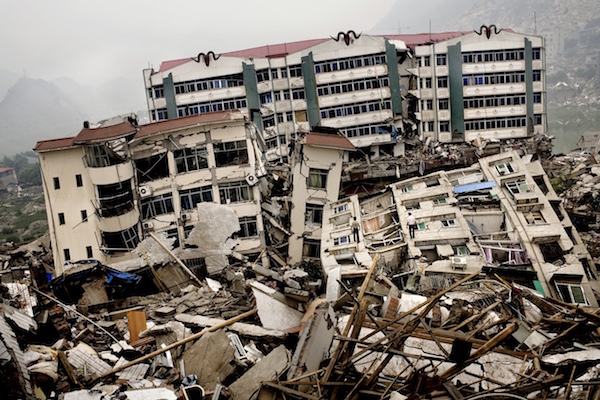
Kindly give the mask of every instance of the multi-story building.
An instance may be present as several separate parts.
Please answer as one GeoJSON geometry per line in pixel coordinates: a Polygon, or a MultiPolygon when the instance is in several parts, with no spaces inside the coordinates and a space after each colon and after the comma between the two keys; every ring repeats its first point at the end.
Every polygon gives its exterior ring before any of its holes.
{"type": "Polygon", "coordinates": [[[203,202],[222,204],[233,209],[239,220],[238,243],[234,250],[243,254],[259,254],[265,247],[264,231],[260,209],[260,193],[257,185],[259,176],[263,174],[261,149],[264,144],[254,125],[247,122],[240,112],[228,111],[191,116],[137,127],[134,121],[118,119],[93,127],[89,123],[74,137],[38,142],[35,149],[39,155],[56,275],[62,275],[69,260],[96,259],[108,265],[138,257],[135,251],[144,231],[166,232],[179,248],[198,220],[196,206],[203,202]]]}
{"type": "Polygon", "coordinates": [[[535,288],[546,295],[566,302],[597,306],[593,288],[598,289],[597,271],[585,246],[561,204],[539,162],[530,162],[512,151],[484,158],[470,167],[449,172],[439,172],[398,182],[388,186],[388,191],[360,200],[356,195],[325,206],[321,254],[326,273],[343,264],[349,254],[380,253],[384,261],[395,268],[404,265],[404,271],[431,276],[472,273],[479,270],[502,276],[508,280],[535,288]],[[355,216],[360,222],[362,243],[358,243],[351,237],[350,222],[355,216]],[[409,212],[416,219],[417,227],[414,238],[410,238],[407,220],[409,212]],[[338,239],[340,235],[344,237],[343,243],[338,239]]]}
{"type": "Polygon", "coordinates": [[[430,34],[373,36],[353,32],[339,33],[336,38],[312,40],[247,49],[217,55],[213,52],[201,53],[197,57],[163,62],[158,70],[144,70],[148,104],[152,122],[219,110],[238,109],[258,125],[265,137],[267,158],[286,160],[288,143],[298,130],[308,131],[317,124],[338,129],[358,148],[369,148],[369,154],[385,153],[396,156],[404,153],[403,135],[418,133],[423,140],[446,142],[521,138],[546,131],[544,47],[542,38],[492,27],[475,32],[453,32],[430,34]]]}
{"type": "Polygon", "coordinates": [[[507,30],[497,30],[494,26],[482,27],[479,32],[474,32],[445,41],[418,46],[413,49],[417,64],[411,71],[416,78],[409,92],[419,100],[417,118],[423,138],[441,142],[473,142],[485,140],[502,140],[524,138],[534,134],[547,132],[545,88],[545,62],[543,41],[541,37],[520,34],[507,30]]]}

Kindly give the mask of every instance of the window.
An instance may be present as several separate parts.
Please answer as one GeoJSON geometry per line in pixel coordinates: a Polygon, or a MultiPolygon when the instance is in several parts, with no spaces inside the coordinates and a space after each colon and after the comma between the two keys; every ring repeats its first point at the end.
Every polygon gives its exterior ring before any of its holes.
{"type": "Polygon", "coordinates": [[[560,295],[565,302],[575,304],[588,304],[588,303],[581,285],[577,283],[559,282],[554,282],[560,295]]]}
{"type": "Polygon", "coordinates": [[[432,202],[436,205],[448,204],[447,203],[447,199],[445,197],[441,197],[436,199],[432,202]]]}
{"type": "Polygon", "coordinates": [[[545,224],[546,222],[541,213],[537,211],[536,211],[525,214],[525,218],[528,224],[530,225],[541,224],[545,224]]]}
{"type": "Polygon", "coordinates": [[[201,169],[208,168],[208,154],[205,146],[200,146],[193,148],[187,148],[174,151],[175,163],[176,163],[177,173],[184,173],[194,171],[201,169]]]}
{"type": "Polygon", "coordinates": [[[70,254],[70,250],[69,249],[65,249],[63,250],[64,254],[64,257],[65,261],[69,261],[71,258],[70,254]]]}
{"type": "Polygon", "coordinates": [[[303,246],[303,256],[307,258],[319,259],[320,257],[320,247],[321,243],[320,240],[308,239],[304,239],[303,246]]]}
{"type": "Polygon", "coordinates": [[[309,172],[308,187],[310,188],[325,189],[327,182],[327,176],[329,171],[320,169],[310,168],[309,172]]]}
{"type": "Polygon", "coordinates": [[[135,164],[138,180],[141,183],[167,177],[169,176],[167,153],[163,153],[144,158],[136,159],[135,164]]]}
{"type": "Polygon", "coordinates": [[[116,184],[102,185],[97,185],[98,196],[100,207],[100,215],[103,217],[112,217],[124,214],[133,208],[133,197],[130,179],[116,184]]]}
{"type": "Polygon", "coordinates": [[[64,213],[58,213],[59,225],[65,225],[65,217],[64,213]]]}
{"type": "Polygon", "coordinates": [[[463,256],[468,255],[470,254],[467,246],[465,245],[459,245],[457,246],[453,246],[454,251],[457,256],[463,256]]]}
{"type": "Polygon", "coordinates": [[[406,186],[401,189],[402,192],[405,193],[409,192],[413,190],[413,185],[411,184],[406,186]]]}
{"type": "Polygon", "coordinates": [[[56,190],[60,189],[60,182],[58,177],[54,177],[53,180],[54,185],[54,189],[56,190]]]}
{"type": "Polygon", "coordinates": [[[240,226],[240,230],[237,237],[253,237],[258,236],[257,221],[256,216],[251,217],[240,217],[239,220],[240,226]]]}
{"type": "Polygon", "coordinates": [[[439,99],[438,101],[439,105],[439,109],[442,110],[448,110],[449,108],[449,99],[439,99]]]}
{"type": "Polygon", "coordinates": [[[111,255],[120,252],[126,252],[135,249],[139,242],[139,238],[136,226],[130,228],[122,231],[114,232],[101,232],[103,246],[102,251],[107,254],[111,255]]]}
{"type": "Polygon", "coordinates": [[[454,227],[458,226],[458,225],[455,219],[444,219],[446,220],[441,220],[443,226],[446,227],[454,227]]]}
{"type": "Polygon", "coordinates": [[[450,132],[450,126],[449,121],[440,121],[440,132],[450,132]]]}
{"type": "Polygon", "coordinates": [[[289,66],[289,76],[292,77],[302,77],[302,70],[300,65],[295,65],[297,66],[289,66]]]}
{"type": "Polygon", "coordinates": [[[417,228],[419,231],[423,231],[427,229],[427,225],[426,222],[417,222],[417,228]]]}
{"type": "Polygon", "coordinates": [[[539,246],[540,250],[542,253],[545,262],[549,263],[553,263],[559,260],[564,261],[564,256],[563,251],[558,242],[554,241],[549,243],[540,243],[539,246]]]}
{"type": "Polygon", "coordinates": [[[334,237],[333,242],[334,246],[346,245],[350,243],[351,243],[350,236],[343,236],[335,238],[334,237]]]}
{"type": "Polygon", "coordinates": [[[172,193],[168,193],[162,195],[153,197],[148,199],[142,199],[141,202],[142,219],[147,219],[155,217],[155,216],[174,212],[173,203],[173,198],[172,193]]]}
{"type": "Polygon", "coordinates": [[[448,86],[448,77],[446,76],[442,76],[444,77],[438,77],[437,80],[437,84],[438,88],[447,88],[448,86]]]}
{"type": "Polygon", "coordinates": [[[83,186],[82,175],[80,174],[76,174],[76,185],[77,187],[81,187],[83,186]]]}
{"type": "Polygon", "coordinates": [[[86,222],[88,221],[87,210],[81,210],[81,216],[82,222],[86,222]]]}
{"type": "Polygon", "coordinates": [[[515,172],[515,170],[510,162],[504,162],[506,163],[501,163],[496,165],[495,167],[499,175],[503,175],[515,172]]]}
{"type": "Polygon", "coordinates": [[[439,54],[437,55],[436,56],[436,65],[441,66],[442,66],[446,65],[447,57],[447,55],[445,54],[439,54]]]}
{"type": "Polygon", "coordinates": [[[86,251],[87,257],[88,259],[93,258],[93,254],[92,247],[90,246],[86,246],[86,251]]]}
{"type": "Polygon", "coordinates": [[[311,204],[306,204],[306,216],[305,220],[307,224],[321,225],[323,220],[323,205],[311,204]]]}
{"type": "Polygon", "coordinates": [[[348,203],[344,203],[344,204],[334,206],[333,210],[334,212],[334,214],[341,213],[342,213],[348,210],[348,203]]]}
{"type": "Polygon", "coordinates": [[[431,57],[429,56],[424,56],[423,58],[422,56],[421,66],[426,67],[431,65],[431,57]]]}
{"type": "Polygon", "coordinates": [[[223,183],[219,185],[219,192],[220,196],[221,204],[227,204],[239,202],[249,201],[253,200],[252,192],[249,186],[246,181],[238,181],[240,182],[223,183]]]}
{"type": "Polygon", "coordinates": [[[530,190],[529,186],[524,179],[514,181],[505,183],[506,188],[514,195],[514,194],[523,193],[529,192],[530,190]]]}
{"type": "Polygon", "coordinates": [[[219,143],[213,143],[216,166],[219,167],[244,164],[249,162],[248,155],[247,144],[245,140],[231,142],[219,143]]]}
{"type": "Polygon", "coordinates": [[[201,202],[213,202],[212,188],[211,184],[206,186],[185,190],[179,191],[181,207],[184,210],[190,210],[196,207],[197,204],[201,202]]]}

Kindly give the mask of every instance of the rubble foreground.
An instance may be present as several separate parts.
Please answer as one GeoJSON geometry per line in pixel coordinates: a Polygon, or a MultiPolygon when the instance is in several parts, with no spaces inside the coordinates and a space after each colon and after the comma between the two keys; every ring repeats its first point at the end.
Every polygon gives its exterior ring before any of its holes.
{"type": "Polygon", "coordinates": [[[258,275],[241,281],[233,266],[220,275],[205,279],[178,292],[127,298],[116,311],[101,310],[85,315],[47,294],[38,297],[46,310],[34,319],[21,304],[4,302],[0,322],[4,379],[11,379],[13,388],[22,388],[22,398],[51,398],[60,392],[63,399],[162,399],[191,398],[272,399],[430,398],[441,399],[478,398],[597,398],[600,312],[542,297],[532,289],[477,271],[436,291],[422,284],[416,291],[400,291],[386,275],[376,255],[365,276],[339,279],[343,291],[335,301],[328,301],[302,277],[294,282],[310,294],[310,300],[293,304],[282,294],[289,286],[284,281],[258,275]],[[59,340],[46,345],[30,344],[21,350],[19,344],[43,342],[51,329],[59,340]],[[393,307],[385,301],[391,292],[399,293],[400,304],[393,307]]]}

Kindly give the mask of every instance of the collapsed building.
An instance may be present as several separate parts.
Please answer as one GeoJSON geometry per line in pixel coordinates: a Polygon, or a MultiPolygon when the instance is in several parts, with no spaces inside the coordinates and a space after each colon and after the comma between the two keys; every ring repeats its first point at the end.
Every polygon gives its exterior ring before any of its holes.
{"type": "Polygon", "coordinates": [[[133,117],[89,124],[73,137],[38,142],[53,259],[51,290],[36,288],[46,310],[38,322],[55,326],[52,337],[65,339],[29,349],[26,363],[11,337],[34,334],[34,324],[11,309],[0,310],[3,318],[21,323],[1,332],[15,371],[22,373],[24,397],[56,388],[68,398],[158,398],[223,398],[452,398],[505,394],[570,396],[574,385],[589,386],[588,396],[595,395],[595,371],[586,360],[600,360],[592,346],[598,340],[597,291],[597,268],[539,162],[552,146],[546,130],[544,47],[539,37],[483,26],[479,31],[420,35],[371,36],[350,31],[332,38],[256,48],[224,54],[200,53],[197,57],[165,62],[158,71],[144,70],[151,124],[139,126],[133,117]],[[409,215],[416,220],[414,236],[408,224],[409,215]],[[31,384],[26,370],[38,370],[31,384]]]}

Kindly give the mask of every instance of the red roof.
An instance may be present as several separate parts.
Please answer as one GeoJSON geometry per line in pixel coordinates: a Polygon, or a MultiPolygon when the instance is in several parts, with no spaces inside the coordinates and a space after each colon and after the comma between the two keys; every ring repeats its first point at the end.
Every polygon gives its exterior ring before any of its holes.
{"type": "Polygon", "coordinates": [[[223,121],[244,120],[244,118],[242,114],[236,111],[220,111],[218,112],[206,113],[185,117],[175,118],[140,126],[138,131],[135,137],[136,139],[153,135],[158,133],[171,131],[184,128],[223,121]]]}
{"type": "Polygon", "coordinates": [[[63,149],[73,147],[74,143],[74,137],[68,137],[66,138],[61,138],[48,140],[38,141],[33,151],[40,152],[63,149]]]}
{"type": "Polygon", "coordinates": [[[100,128],[83,128],[74,139],[75,143],[119,138],[136,132],[136,127],[127,122],[122,122],[115,125],[99,127],[100,128]]]}
{"type": "Polygon", "coordinates": [[[355,147],[345,136],[333,134],[320,133],[310,132],[305,135],[305,141],[306,145],[315,146],[313,147],[331,148],[345,150],[355,150],[355,147]]]}
{"type": "MultiPolygon", "coordinates": [[[[331,39],[329,38],[321,38],[280,44],[268,45],[223,53],[219,56],[237,57],[250,58],[255,57],[270,58],[281,57],[304,50],[331,39]]],[[[467,31],[465,32],[453,32],[431,33],[409,34],[375,35],[372,36],[388,38],[394,40],[400,40],[405,42],[407,47],[411,48],[433,42],[438,42],[455,38],[469,33],[473,31],[467,31]]],[[[190,57],[181,59],[162,62],[158,72],[166,71],[188,62],[194,59],[190,57]]]]}
{"type": "Polygon", "coordinates": [[[14,168],[8,167],[0,167],[0,174],[8,171],[14,171],[14,168]]]}

